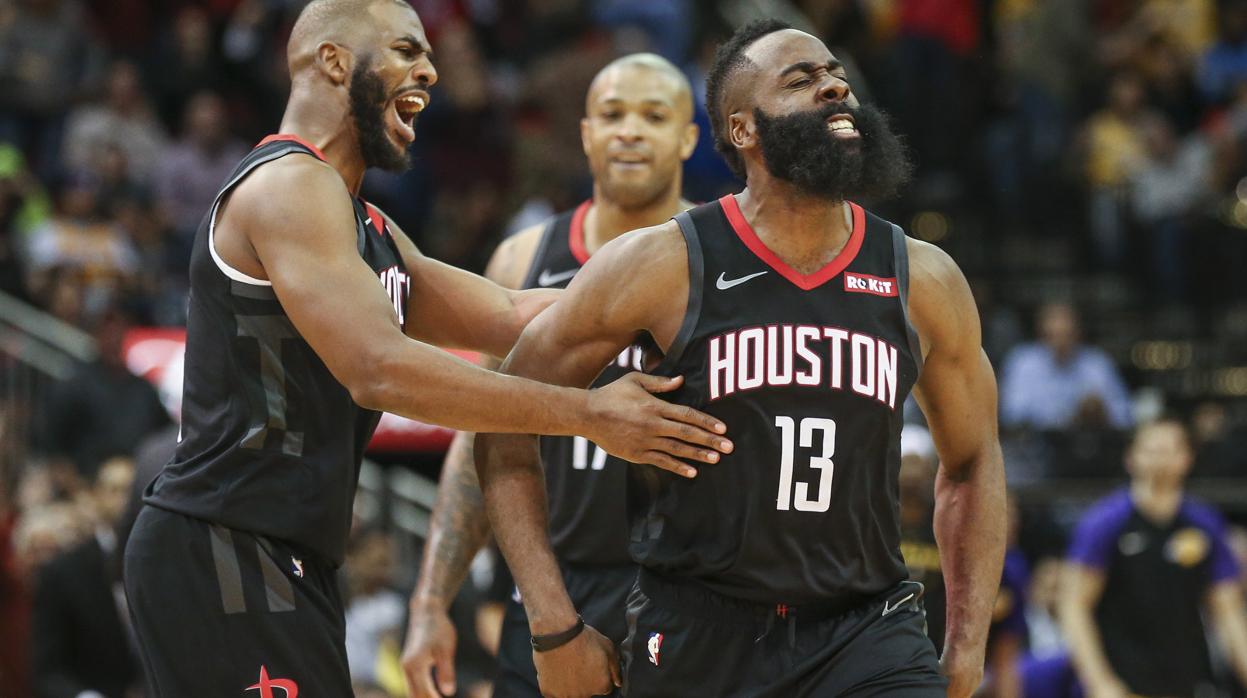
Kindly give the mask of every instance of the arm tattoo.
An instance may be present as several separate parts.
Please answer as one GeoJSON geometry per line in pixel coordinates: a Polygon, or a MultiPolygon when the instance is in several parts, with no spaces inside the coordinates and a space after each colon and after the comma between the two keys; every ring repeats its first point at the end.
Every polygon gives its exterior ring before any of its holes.
{"type": "Polygon", "coordinates": [[[474,434],[462,433],[457,435],[446,460],[430,528],[419,585],[421,595],[439,598],[448,606],[457,593],[466,576],[473,557],[487,541],[490,529],[474,461],[474,434]]]}

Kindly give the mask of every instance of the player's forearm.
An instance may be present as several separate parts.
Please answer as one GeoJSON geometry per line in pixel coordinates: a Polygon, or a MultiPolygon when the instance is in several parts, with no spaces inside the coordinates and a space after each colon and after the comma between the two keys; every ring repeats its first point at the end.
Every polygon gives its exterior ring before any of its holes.
{"type": "Polygon", "coordinates": [[[984,449],[972,463],[956,468],[941,467],[937,480],[934,526],[946,588],[946,615],[945,653],[982,657],[985,650],[987,636],[1003,565],[1006,527],[1005,494],[1002,459],[998,445],[994,443],[984,449]],[[957,477],[950,476],[949,472],[958,473],[957,477]]]}
{"type": "Polygon", "coordinates": [[[1095,685],[1111,679],[1115,675],[1104,654],[1100,636],[1092,614],[1091,604],[1080,598],[1070,598],[1073,592],[1065,592],[1059,603],[1060,624],[1066,636],[1070,652],[1070,657],[1077,674],[1084,684],[1095,685]]]}
{"type": "Polygon", "coordinates": [[[444,611],[448,609],[465,579],[472,560],[488,538],[489,524],[473,458],[474,434],[461,432],[455,436],[445,460],[422,562],[418,583],[412,597],[412,606],[430,604],[444,611]]]}
{"type": "Polygon", "coordinates": [[[374,353],[364,377],[349,388],[357,403],[371,409],[388,412],[462,431],[480,432],[573,435],[583,431],[589,419],[588,395],[586,391],[545,384],[484,369],[430,346],[400,338],[404,344],[374,353]]]}
{"type": "Polygon", "coordinates": [[[476,462],[487,511],[499,545],[521,592],[533,635],[564,631],[575,623],[575,609],[566,591],[559,568],[548,537],[546,496],[543,471],[539,462],[536,437],[493,434],[478,434],[476,444],[476,462]]]}
{"type": "Polygon", "coordinates": [[[1232,668],[1241,684],[1247,685],[1247,619],[1244,615],[1242,593],[1235,580],[1216,584],[1210,592],[1211,602],[1210,616],[1215,620],[1216,629],[1232,668]]]}

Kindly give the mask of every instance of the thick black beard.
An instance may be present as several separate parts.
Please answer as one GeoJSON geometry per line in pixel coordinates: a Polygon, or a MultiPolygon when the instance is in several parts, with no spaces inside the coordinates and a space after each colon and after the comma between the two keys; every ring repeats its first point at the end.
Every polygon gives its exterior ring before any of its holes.
{"type": "Polygon", "coordinates": [[[909,178],[912,168],[901,140],[891,129],[885,114],[873,106],[863,104],[855,109],[843,104],[830,104],[823,108],[776,117],[769,117],[757,107],[754,112],[762,154],[768,171],[772,176],[791,183],[804,193],[831,201],[858,200],[877,202],[891,197],[909,178]],[[860,139],[841,139],[831,133],[827,121],[831,116],[844,113],[852,115],[860,139]]]}
{"type": "Polygon", "coordinates": [[[371,59],[366,57],[354,68],[348,92],[353,122],[357,133],[360,150],[366,167],[374,167],[393,172],[403,172],[411,166],[407,151],[396,146],[387,134],[384,113],[388,101],[383,82],[378,74],[371,70],[371,59]]]}

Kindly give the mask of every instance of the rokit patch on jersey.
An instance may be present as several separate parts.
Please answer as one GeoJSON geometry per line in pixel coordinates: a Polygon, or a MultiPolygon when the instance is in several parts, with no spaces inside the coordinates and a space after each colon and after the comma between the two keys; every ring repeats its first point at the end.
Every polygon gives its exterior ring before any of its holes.
{"type": "Polygon", "coordinates": [[[899,291],[895,278],[883,278],[870,275],[850,272],[844,272],[844,291],[875,295],[885,297],[898,297],[899,291]]]}

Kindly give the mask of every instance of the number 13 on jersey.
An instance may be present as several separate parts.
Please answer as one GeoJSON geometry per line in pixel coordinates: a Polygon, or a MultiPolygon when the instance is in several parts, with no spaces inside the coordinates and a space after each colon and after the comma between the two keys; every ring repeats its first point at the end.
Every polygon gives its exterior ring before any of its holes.
{"type": "Polygon", "coordinates": [[[831,487],[833,478],[836,425],[834,420],[823,418],[803,418],[798,425],[791,416],[776,416],[775,425],[780,429],[782,446],[777,507],[779,511],[787,511],[794,507],[797,511],[824,512],[829,510],[831,502],[831,487]],[[816,431],[821,433],[821,455],[810,458],[809,465],[820,472],[816,496],[813,500],[809,495],[809,483],[799,481],[795,485],[795,499],[793,479],[795,441],[799,438],[801,448],[813,448],[816,431]]]}

